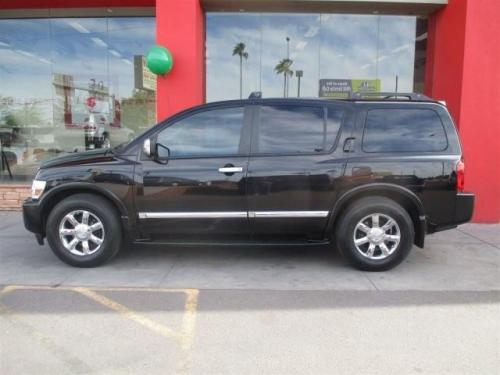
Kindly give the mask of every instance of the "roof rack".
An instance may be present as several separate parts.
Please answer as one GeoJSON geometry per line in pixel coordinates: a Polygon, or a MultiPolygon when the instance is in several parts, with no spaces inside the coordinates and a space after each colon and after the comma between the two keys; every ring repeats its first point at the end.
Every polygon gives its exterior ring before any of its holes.
{"type": "Polygon", "coordinates": [[[350,94],[350,99],[359,100],[398,100],[421,101],[433,101],[435,100],[422,94],[416,93],[408,93],[386,92],[354,92],[350,94]]]}

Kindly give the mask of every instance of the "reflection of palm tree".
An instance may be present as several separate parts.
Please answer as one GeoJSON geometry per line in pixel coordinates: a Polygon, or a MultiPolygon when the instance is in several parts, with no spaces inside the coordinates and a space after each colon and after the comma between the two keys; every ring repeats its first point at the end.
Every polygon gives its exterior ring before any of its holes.
{"type": "Polygon", "coordinates": [[[248,52],[245,51],[246,45],[242,42],[239,43],[234,46],[232,55],[238,55],[240,59],[240,100],[242,97],[242,68],[243,58],[247,59],[248,57],[248,52]]]}
{"type": "Polygon", "coordinates": [[[284,97],[286,97],[287,89],[288,76],[292,76],[294,71],[290,69],[291,65],[293,64],[293,60],[292,60],[288,58],[284,58],[276,65],[274,69],[277,75],[278,74],[283,74],[284,76],[284,97]]]}

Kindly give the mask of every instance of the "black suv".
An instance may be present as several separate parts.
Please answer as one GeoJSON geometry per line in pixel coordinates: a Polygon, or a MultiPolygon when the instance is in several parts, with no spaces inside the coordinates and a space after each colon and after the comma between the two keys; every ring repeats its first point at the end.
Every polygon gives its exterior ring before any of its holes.
{"type": "Polygon", "coordinates": [[[64,156],[46,162],[40,167],[32,188],[32,197],[23,204],[25,228],[35,233],[39,243],[46,237],[54,253],[63,261],[73,266],[90,267],[102,264],[118,253],[124,238],[135,243],[308,245],[334,244],[356,268],[375,271],[388,269],[403,261],[414,244],[423,248],[425,234],[455,227],[471,219],[475,195],[463,193],[464,167],[459,139],[452,119],[444,104],[417,94],[397,94],[339,100],[313,99],[267,99],[255,98],[206,104],[182,112],[158,124],[127,144],[112,149],[98,150],[64,156]]]}

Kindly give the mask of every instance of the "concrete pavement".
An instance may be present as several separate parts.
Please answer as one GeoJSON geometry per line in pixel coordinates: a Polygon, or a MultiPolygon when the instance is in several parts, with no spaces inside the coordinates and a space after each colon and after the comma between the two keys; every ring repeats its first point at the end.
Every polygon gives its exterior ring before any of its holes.
{"type": "Polygon", "coordinates": [[[250,247],[183,247],[144,245],[126,249],[109,263],[101,267],[92,269],[80,269],[69,267],[54,256],[47,244],[40,248],[33,235],[24,229],[20,213],[0,213],[0,285],[19,284],[91,286],[109,286],[220,289],[325,290],[500,290],[500,225],[465,225],[457,229],[427,236],[425,249],[414,248],[405,262],[391,271],[382,273],[371,273],[355,271],[332,249],[323,247],[312,248],[250,247]]]}
{"type": "Polygon", "coordinates": [[[133,247],[119,254],[111,263],[97,269],[74,269],[60,262],[47,246],[39,247],[31,234],[24,231],[19,213],[0,213],[0,374],[34,374],[86,373],[109,374],[136,373],[169,374],[404,374],[423,373],[499,374],[500,367],[500,225],[464,225],[459,229],[428,236],[426,249],[414,248],[407,260],[396,269],[382,273],[366,273],[353,270],[332,250],[323,248],[216,248],[133,247]]]}

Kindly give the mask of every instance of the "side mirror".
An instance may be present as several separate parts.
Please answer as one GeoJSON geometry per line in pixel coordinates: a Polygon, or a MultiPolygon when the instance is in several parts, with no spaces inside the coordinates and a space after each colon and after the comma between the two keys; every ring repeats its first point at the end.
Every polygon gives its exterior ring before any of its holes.
{"type": "Polygon", "coordinates": [[[170,149],[160,143],[155,143],[155,151],[154,160],[159,163],[163,164],[167,164],[170,157],[170,149]]]}
{"type": "Polygon", "coordinates": [[[153,156],[151,154],[151,141],[148,137],[148,139],[144,140],[143,145],[143,153],[149,157],[153,156]]]}

